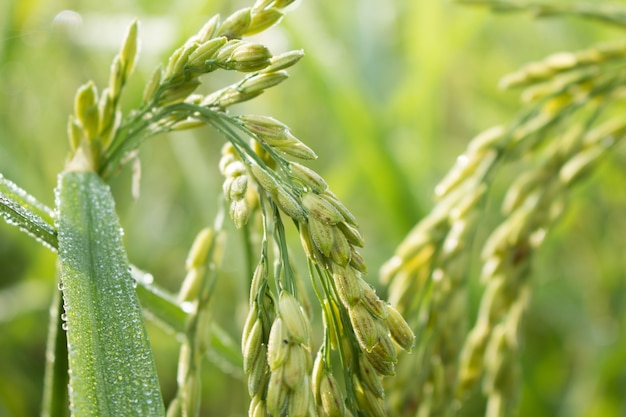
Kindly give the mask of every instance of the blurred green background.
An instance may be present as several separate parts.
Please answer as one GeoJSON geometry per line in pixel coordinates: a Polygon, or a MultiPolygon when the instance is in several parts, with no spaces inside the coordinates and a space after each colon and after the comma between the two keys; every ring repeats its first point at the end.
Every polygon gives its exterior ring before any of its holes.
{"type": "MultiPolygon", "coordinates": [[[[311,164],[358,218],[367,244],[363,252],[370,269],[370,281],[376,281],[378,269],[416,221],[432,207],[432,189],[474,135],[490,126],[511,120],[519,108],[516,94],[497,90],[497,79],[527,62],[561,50],[577,50],[601,41],[623,38],[622,30],[576,19],[534,20],[526,15],[497,15],[444,0],[342,0],[302,0],[281,25],[260,37],[275,53],[302,48],[306,53],[285,84],[232,111],[272,115],[290,126],[295,134],[317,152],[320,158],[311,164]]],[[[142,54],[124,100],[125,110],[139,103],[144,83],[154,67],[216,12],[225,16],[250,1],[148,0],[0,0],[0,172],[50,206],[54,203],[53,188],[68,151],[65,127],[77,87],[92,78],[99,87],[106,84],[111,61],[132,18],[139,18],[142,54]]],[[[534,294],[524,328],[522,416],[626,416],[626,170],[626,153],[622,146],[597,174],[573,195],[567,216],[553,232],[534,263],[534,294]]],[[[131,199],[131,174],[128,168],[112,181],[131,263],[152,273],[159,284],[175,292],[183,277],[186,252],[198,230],[212,223],[217,210],[222,179],[216,166],[224,139],[208,129],[153,138],[142,149],[141,197],[131,199]]],[[[2,221],[0,225],[0,416],[38,416],[42,386],[49,300],[55,288],[55,255],[2,221]]],[[[214,317],[238,340],[245,309],[246,290],[241,268],[243,254],[238,233],[229,225],[224,266],[213,307],[214,317]]],[[[226,374],[209,362],[204,371],[203,415],[247,416],[247,387],[237,372],[226,374]]],[[[166,403],[174,396],[178,344],[171,335],[149,325],[166,403]]],[[[204,78],[207,91],[223,86],[225,77],[204,78]]]]}

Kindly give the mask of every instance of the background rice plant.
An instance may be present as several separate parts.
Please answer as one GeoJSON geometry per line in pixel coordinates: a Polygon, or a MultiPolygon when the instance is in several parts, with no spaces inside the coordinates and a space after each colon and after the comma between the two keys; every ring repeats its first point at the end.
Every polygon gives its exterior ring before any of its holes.
{"type": "MultiPolygon", "coordinates": [[[[340,3],[329,0],[303,1],[266,40],[277,52],[302,47],[307,54],[284,85],[233,111],[269,114],[283,121],[321,157],[310,165],[321,173],[359,220],[367,244],[363,253],[369,264],[370,282],[412,225],[432,207],[432,190],[473,135],[492,125],[510,120],[518,109],[517,94],[499,92],[497,79],[525,63],[559,50],[577,50],[603,40],[622,39],[622,30],[575,19],[534,20],[525,15],[495,16],[488,12],[443,1],[401,1],[347,0],[340,3]]],[[[618,416],[626,413],[626,350],[625,275],[626,177],[622,168],[626,159],[622,145],[594,177],[574,193],[568,213],[540,251],[532,273],[533,296],[524,329],[523,378],[520,415],[553,416],[618,416]]],[[[132,17],[139,17],[143,53],[123,104],[130,108],[141,101],[141,87],[153,68],[215,12],[227,14],[248,2],[212,1],[140,1],[124,2],[7,0],[0,4],[0,171],[52,207],[52,190],[67,153],[65,127],[75,89],[92,77],[100,84],[106,81],[109,64],[132,17]],[[60,13],[68,8],[78,13],[60,13]]],[[[217,168],[223,138],[206,128],[155,139],[142,148],[143,171],[141,195],[136,202],[131,197],[131,171],[127,168],[112,184],[132,263],[154,274],[157,281],[174,292],[185,275],[184,259],[195,234],[215,217],[222,179],[217,168]]],[[[38,415],[44,364],[45,325],[55,270],[54,255],[14,229],[0,223],[0,416],[38,415]]],[[[227,250],[212,312],[236,340],[245,316],[246,283],[240,280],[242,248],[236,231],[229,224],[227,250]]],[[[236,370],[226,374],[213,363],[204,368],[203,415],[245,415],[247,400],[244,381],[236,370]]],[[[155,326],[149,328],[166,403],[174,396],[178,342],[155,326]]],[[[498,185],[506,189],[506,177],[498,185]]]]}

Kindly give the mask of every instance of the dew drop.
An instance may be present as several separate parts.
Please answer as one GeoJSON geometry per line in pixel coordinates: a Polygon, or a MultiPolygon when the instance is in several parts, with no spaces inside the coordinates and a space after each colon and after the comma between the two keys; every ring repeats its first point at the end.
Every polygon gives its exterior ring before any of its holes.
{"type": "Polygon", "coordinates": [[[142,281],[146,284],[150,284],[154,283],[154,277],[152,274],[148,273],[147,273],[142,277],[142,281]]]}
{"type": "Polygon", "coordinates": [[[182,303],[181,302],[180,308],[186,313],[191,313],[195,310],[194,303],[190,301],[186,301],[182,303]]]}
{"type": "Polygon", "coordinates": [[[81,15],[77,12],[72,10],[61,10],[53,19],[52,23],[52,27],[57,30],[61,30],[69,32],[76,32],[82,25],[82,19],[81,15]]]}

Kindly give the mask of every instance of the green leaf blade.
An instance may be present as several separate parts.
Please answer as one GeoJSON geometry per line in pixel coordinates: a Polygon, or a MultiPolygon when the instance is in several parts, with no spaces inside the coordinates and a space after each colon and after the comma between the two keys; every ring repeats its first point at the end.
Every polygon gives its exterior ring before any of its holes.
{"type": "Polygon", "coordinates": [[[44,205],[38,202],[35,198],[0,174],[0,214],[8,224],[16,226],[21,230],[29,234],[49,248],[56,249],[57,243],[57,231],[52,225],[52,211],[44,205]]]}
{"type": "Polygon", "coordinates": [[[50,310],[50,319],[46,352],[46,368],[44,384],[44,390],[41,417],[65,417],[69,416],[68,383],[68,356],[66,335],[62,328],[61,311],[63,307],[61,293],[55,290],[50,310]]]}
{"type": "Polygon", "coordinates": [[[156,370],[122,240],[122,233],[115,211],[113,198],[107,185],[94,172],[66,172],[60,175],[57,192],[59,252],[68,342],[70,377],[70,399],[72,415],[80,416],[163,416],[164,410],[156,370]]]}

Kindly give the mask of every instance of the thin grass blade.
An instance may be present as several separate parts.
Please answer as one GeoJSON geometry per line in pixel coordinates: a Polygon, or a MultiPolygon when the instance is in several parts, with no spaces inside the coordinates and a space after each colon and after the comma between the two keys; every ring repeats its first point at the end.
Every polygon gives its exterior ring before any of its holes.
{"type": "Polygon", "coordinates": [[[32,196],[12,182],[8,180],[0,174],[0,215],[4,218],[7,223],[18,227],[23,231],[34,237],[43,244],[51,248],[56,248],[57,244],[57,234],[55,229],[52,225],[52,210],[40,203],[32,196]]]}
{"type": "MultiPolygon", "coordinates": [[[[133,267],[132,274],[138,285],[136,289],[139,300],[145,316],[150,320],[166,331],[174,333],[180,337],[185,337],[189,313],[185,312],[179,303],[175,300],[175,296],[169,293],[152,282],[152,278],[147,278],[147,274],[133,267]]],[[[216,322],[211,322],[208,338],[211,347],[207,351],[207,358],[227,373],[239,377],[243,376],[242,372],[243,360],[240,346],[229,333],[216,322]]]]}

